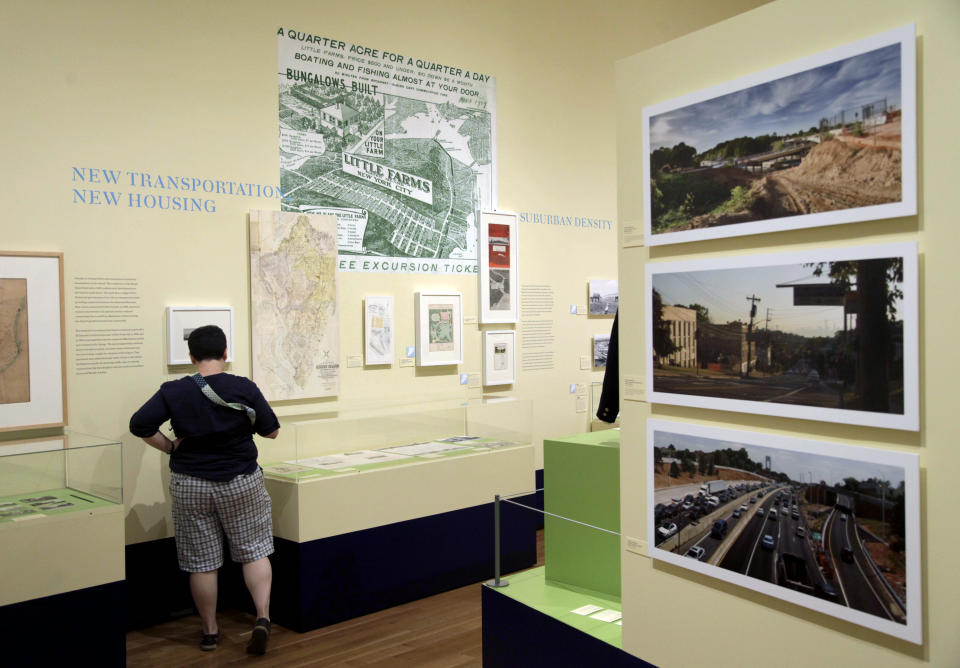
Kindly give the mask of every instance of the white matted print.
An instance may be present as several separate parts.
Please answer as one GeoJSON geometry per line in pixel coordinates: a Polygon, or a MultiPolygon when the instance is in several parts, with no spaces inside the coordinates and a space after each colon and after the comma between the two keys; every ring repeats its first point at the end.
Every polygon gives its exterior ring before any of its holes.
{"type": "Polygon", "coordinates": [[[512,384],[516,382],[515,349],[516,335],[514,330],[483,331],[484,350],[483,363],[483,385],[487,386],[512,384]]]}
{"type": "Polygon", "coordinates": [[[915,25],[909,25],[645,108],[642,113],[645,225],[645,238],[649,246],[911,215],[917,212],[916,173],[916,88],[915,25]]]}
{"type": "Polygon", "coordinates": [[[485,211],[481,213],[480,238],[479,244],[480,262],[479,271],[480,323],[518,323],[519,304],[518,253],[518,216],[514,213],[485,211]]]}
{"type": "Polygon", "coordinates": [[[651,402],[916,431],[919,425],[917,245],[912,242],[646,264],[646,322],[645,335],[647,400],[651,402]]]}
{"type": "Polygon", "coordinates": [[[225,333],[227,342],[227,362],[232,362],[234,358],[233,343],[233,312],[232,307],[226,306],[210,307],[184,306],[171,306],[167,308],[168,322],[168,352],[167,365],[184,365],[191,364],[187,342],[190,333],[196,328],[207,325],[215,325],[221,328],[225,333]]]}
{"type": "Polygon", "coordinates": [[[425,366],[449,365],[462,363],[462,293],[446,292],[417,292],[415,296],[416,328],[416,366],[425,366]]]}
{"type": "Polygon", "coordinates": [[[618,279],[589,279],[588,284],[589,310],[589,315],[607,315],[612,316],[616,314],[618,307],[618,279]]]}
{"type": "Polygon", "coordinates": [[[394,360],[394,304],[392,295],[379,296],[367,296],[364,301],[364,364],[369,365],[391,365],[394,360]]]}
{"type": "Polygon", "coordinates": [[[63,299],[63,257],[60,253],[0,252],[0,431],[31,428],[62,426],[66,421],[66,402],[64,361],[65,355],[63,299]]]}
{"type": "Polygon", "coordinates": [[[922,613],[918,458],[916,454],[652,419],[647,421],[647,525],[652,557],[763,593],[918,644],[922,642],[922,613]]]}

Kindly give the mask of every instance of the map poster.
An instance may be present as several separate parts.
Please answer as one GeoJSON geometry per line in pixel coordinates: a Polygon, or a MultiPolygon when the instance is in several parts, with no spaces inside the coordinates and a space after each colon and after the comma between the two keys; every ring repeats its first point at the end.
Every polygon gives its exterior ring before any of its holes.
{"type": "Polygon", "coordinates": [[[335,213],[339,227],[338,269],[342,271],[432,274],[477,274],[479,211],[496,207],[495,105],[495,78],[459,64],[443,64],[383,49],[381,44],[361,45],[282,27],[278,31],[279,133],[281,181],[284,211],[335,213]]]}
{"type": "Polygon", "coordinates": [[[30,402],[29,349],[27,298],[27,282],[25,278],[0,278],[0,404],[30,402]]]}
{"type": "Polygon", "coordinates": [[[438,304],[429,306],[429,344],[431,352],[454,350],[454,304],[438,304]]]}
{"type": "Polygon", "coordinates": [[[272,211],[250,211],[251,313],[253,356],[253,379],[269,401],[337,396],[339,388],[339,337],[336,295],[336,221],[335,217],[272,211]]]}

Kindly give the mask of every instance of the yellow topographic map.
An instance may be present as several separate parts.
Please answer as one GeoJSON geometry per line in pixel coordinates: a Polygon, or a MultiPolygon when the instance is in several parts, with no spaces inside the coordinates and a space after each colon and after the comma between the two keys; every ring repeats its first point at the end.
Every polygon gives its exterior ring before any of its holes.
{"type": "Polygon", "coordinates": [[[335,217],[291,212],[251,211],[250,218],[252,342],[253,346],[253,378],[269,401],[334,396],[339,392],[339,333],[336,297],[337,225],[335,217]]]}
{"type": "Polygon", "coordinates": [[[30,401],[27,294],[27,281],[22,278],[0,278],[0,404],[22,403],[30,401]]]}

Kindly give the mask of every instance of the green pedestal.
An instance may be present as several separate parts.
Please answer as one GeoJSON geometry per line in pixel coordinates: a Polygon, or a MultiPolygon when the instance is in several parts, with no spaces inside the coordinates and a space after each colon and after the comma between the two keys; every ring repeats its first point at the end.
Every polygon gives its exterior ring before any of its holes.
{"type": "MultiPolygon", "coordinates": [[[[619,430],[606,430],[544,441],[544,507],[547,512],[618,532],[620,528],[619,500],[619,430]]],[[[564,585],[596,591],[620,599],[620,538],[614,535],[548,516],[545,520],[545,579],[564,585]]]]}

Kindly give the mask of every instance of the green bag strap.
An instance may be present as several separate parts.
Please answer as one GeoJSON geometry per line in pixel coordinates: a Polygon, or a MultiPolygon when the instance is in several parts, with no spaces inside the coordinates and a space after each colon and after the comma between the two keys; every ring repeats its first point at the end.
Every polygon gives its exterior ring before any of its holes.
{"type": "Polygon", "coordinates": [[[201,391],[209,400],[218,405],[226,407],[239,411],[245,411],[252,425],[256,422],[256,413],[254,409],[241,403],[233,403],[224,401],[213,389],[206,381],[204,377],[199,373],[195,373],[191,377],[201,391]]]}

